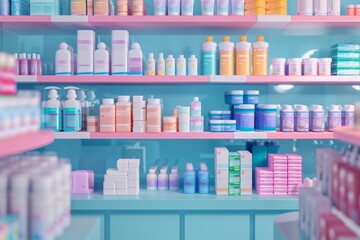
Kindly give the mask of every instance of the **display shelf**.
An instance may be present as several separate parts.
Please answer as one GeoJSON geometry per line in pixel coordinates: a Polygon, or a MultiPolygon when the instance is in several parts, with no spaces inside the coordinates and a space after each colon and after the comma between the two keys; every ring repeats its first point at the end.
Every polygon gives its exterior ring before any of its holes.
{"type": "Polygon", "coordinates": [[[23,153],[24,152],[33,150],[47,145],[53,142],[54,140],[54,133],[51,131],[38,131],[40,132],[29,133],[15,136],[10,138],[2,139],[0,141],[0,158],[8,157],[9,156],[23,153]]]}
{"type": "Polygon", "coordinates": [[[138,140],[147,139],[280,139],[333,139],[334,137],[332,132],[303,132],[305,133],[297,132],[293,132],[289,133],[283,132],[187,132],[177,132],[143,133],[112,133],[90,132],[55,132],[55,139],[140,139],[138,140]]]}
{"type": "Polygon", "coordinates": [[[105,196],[101,193],[83,194],[72,194],[72,210],[244,210],[248,211],[253,210],[273,210],[290,211],[296,209],[298,206],[298,196],[269,196],[253,194],[252,196],[241,196],[237,197],[231,196],[218,196],[214,194],[185,194],[181,192],[167,191],[155,191],[141,190],[139,196],[105,196]]]}
{"type": "Polygon", "coordinates": [[[205,83],[224,84],[301,84],[360,84],[360,76],[58,76],[44,75],[42,76],[16,76],[16,82],[21,83],[65,83],[88,84],[188,84],[197,83],[201,84],[205,83]]]}
{"type": "Polygon", "coordinates": [[[356,130],[352,127],[340,127],[334,130],[334,138],[339,140],[354,144],[359,145],[360,145],[360,131],[358,130],[356,130]]]}
{"type": "Polygon", "coordinates": [[[64,234],[60,237],[59,236],[58,240],[95,240],[102,239],[103,235],[102,230],[101,231],[102,225],[101,218],[92,216],[72,216],[71,219],[71,224],[69,228],[65,230],[64,234]]]}
{"type": "Polygon", "coordinates": [[[118,27],[131,29],[130,28],[152,29],[159,28],[229,28],[240,29],[261,28],[284,29],[292,29],[303,28],[312,29],[343,28],[356,28],[360,22],[359,16],[0,16],[0,21],[1,27],[9,29],[14,28],[71,28],[71,29],[80,27],[89,28],[95,28],[112,29],[118,27]]]}

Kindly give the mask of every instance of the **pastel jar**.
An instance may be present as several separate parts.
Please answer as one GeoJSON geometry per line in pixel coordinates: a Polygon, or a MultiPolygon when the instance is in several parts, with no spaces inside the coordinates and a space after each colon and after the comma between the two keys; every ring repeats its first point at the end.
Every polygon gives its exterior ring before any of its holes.
{"type": "Polygon", "coordinates": [[[280,112],[280,131],[285,132],[292,132],[294,131],[295,117],[293,107],[290,105],[283,105],[280,112]]]}
{"type": "Polygon", "coordinates": [[[312,105],[310,115],[310,131],[315,132],[321,132],[325,131],[325,113],[322,105],[312,105]]]}
{"type": "Polygon", "coordinates": [[[284,76],[285,74],[285,65],[286,59],[284,58],[275,58],[273,59],[272,60],[272,75],[277,76],[284,76]]]}
{"type": "Polygon", "coordinates": [[[298,132],[308,132],[309,130],[309,111],[306,105],[296,105],[295,116],[295,131],[298,132]]]}
{"type": "Polygon", "coordinates": [[[277,113],[277,105],[269,104],[263,104],[257,109],[258,119],[259,117],[258,122],[259,130],[266,131],[276,131],[277,113]]]}
{"type": "Polygon", "coordinates": [[[339,105],[330,105],[330,107],[328,113],[328,129],[329,131],[333,131],[336,128],[341,126],[342,122],[342,115],[341,106],[339,105]]]}
{"type": "Polygon", "coordinates": [[[235,132],[236,130],[236,120],[222,120],[222,131],[225,132],[235,132]]]}
{"type": "Polygon", "coordinates": [[[235,105],[234,108],[234,117],[236,121],[236,130],[243,131],[254,131],[255,119],[255,105],[253,104],[242,104],[240,105],[235,105]]]}
{"type": "Polygon", "coordinates": [[[318,74],[318,59],[316,58],[307,58],[303,60],[304,68],[303,66],[303,71],[305,76],[317,76],[318,74]]]}
{"type": "Polygon", "coordinates": [[[209,115],[209,119],[212,120],[230,120],[231,118],[231,111],[210,111],[209,115]]]}
{"type": "Polygon", "coordinates": [[[319,58],[318,63],[318,75],[321,76],[330,76],[331,74],[331,67],[332,59],[330,58],[319,58]]]}
{"type": "Polygon", "coordinates": [[[232,90],[234,91],[229,91],[225,93],[225,103],[231,105],[236,105],[243,104],[243,100],[244,92],[241,90],[232,90]]]}
{"type": "Polygon", "coordinates": [[[221,128],[223,128],[222,126],[223,124],[223,120],[211,120],[209,121],[210,125],[210,131],[213,132],[220,132],[224,129],[221,128]]]}
{"type": "Polygon", "coordinates": [[[257,90],[248,90],[250,91],[246,91],[246,93],[245,93],[243,101],[244,101],[244,104],[258,104],[259,102],[259,98],[260,92],[257,90]]]}
{"type": "Polygon", "coordinates": [[[342,126],[353,126],[354,124],[354,118],[355,110],[354,105],[344,105],[342,111],[342,126]]]}
{"type": "Polygon", "coordinates": [[[300,58],[289,58],[287,61],[287,75],[292,76],[301,76],[302,74],[302,59],[300,58]]]}

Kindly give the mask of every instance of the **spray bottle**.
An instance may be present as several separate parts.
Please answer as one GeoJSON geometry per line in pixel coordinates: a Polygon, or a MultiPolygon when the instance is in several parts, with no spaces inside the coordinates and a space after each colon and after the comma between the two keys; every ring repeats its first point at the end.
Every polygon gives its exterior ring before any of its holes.
{"type": "Polygon", "coordinates": [[[61,131],[62,129],[62,119],[61,102],[58,100],[59,96],[57,90],[61,88],[59,88],[54,86],[50,86],[45,88],[45,90],[48,90],[48,100],[43,102],[42,105],[43,118],[44,128],[51,129],[52,129],[57,132],[61,131]]]}
{"type": "Polygon", "coordinates": [[[81,106],[81,102],[77,100],[76,101],[77,95],[76,91],[78,88],[76,87],[68,86],[63,89],[68,90],[67,96],[67,100],[64,103],[63,108],[64,106],[63,121],[64,125],[63,130],[66,132],[72,132],[79,131],[81,128],[82,119],[81,106]]]}

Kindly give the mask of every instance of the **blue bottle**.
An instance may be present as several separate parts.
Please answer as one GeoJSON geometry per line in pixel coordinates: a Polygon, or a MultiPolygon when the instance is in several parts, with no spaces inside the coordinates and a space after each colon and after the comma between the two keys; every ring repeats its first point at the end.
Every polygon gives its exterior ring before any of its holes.
{"type": "Polygon", "coordinates": [[[10,4],[9,0],[0,0],[0,15],[9,15],[10,11],[10,4]]]}
{"type": "Polygon", "coordinates": [[[209,192],[209,174],[208,169],[206,164],[202,162],[201,164],[200,162],[200,170],[198,173],[198,192],[201,194],[208,194],[209,192]]]}
{"type": "Polygon", "coordinates": [[[213,37],[211,36],[207,36],[206,39],[206,43],[205,41],[202,45],[202,63],[203,75],[216,75],[216,51],[217,45],[214,41],[213,43],[213,37]]]}
{"type": "Polygon", "coordinates": [[[183,175],[184,181],[184,193],[187,194],[194,194],[195,192],[195,183],[196,179],[195,174],[196,176],[192,163],[187,163],[186,165],[186,169],[183,175]]]}

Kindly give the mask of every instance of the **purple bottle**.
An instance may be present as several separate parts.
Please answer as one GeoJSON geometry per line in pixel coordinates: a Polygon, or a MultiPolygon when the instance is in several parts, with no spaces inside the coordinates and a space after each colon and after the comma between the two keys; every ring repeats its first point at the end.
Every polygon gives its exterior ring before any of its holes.
{"type": "Polygon", "coordinates": [[[354,105],[344,105],[342,112],[342,126],[353,126],[354,124],[354,112],[355,110],[354,105]]]}
{"type": "Polygon", "coordinates": [[[328,129],[329,131],[333,131],[336,127],[340,127],[342,122],[342,114],[340,105],[330,105],[330,107],[328,113],[328,129]]]}
{"type": "Polygon", "coordinates": [[[280,112],[280,131],[285,132],[292,132],[294,131],[295,119],[293,107],[290,105],[283,105],[280,112]]]}
{"type": "Polygon", "coordinates": [[[30,64],[29,65],[29,75],[38,75],[38,63],[37,58],[35,53],[33,53],[31,59],[28,59],[30,64]]]}
{"type": "Polygon", "coordinates": [[[42,63],[40,55],[41,54],[37,54],[37,73],[38,75],[42,75],[42,63]]]}
{"type": "Polygon", "coordinates": [[[24,53],[22,54],[20,54],[20,60],[19,58],[20,66],[20,75],[28,75],[28,61],[26,57],[26,54],[24,53]]]}

